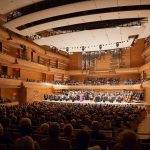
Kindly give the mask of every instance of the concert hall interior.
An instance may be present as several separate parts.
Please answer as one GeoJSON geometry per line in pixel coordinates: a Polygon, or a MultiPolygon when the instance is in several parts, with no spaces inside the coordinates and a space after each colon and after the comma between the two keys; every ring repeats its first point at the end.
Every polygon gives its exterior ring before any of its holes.
{"type": "Polygon", "coordinates": [[[50,0],[0,0],[0,150],[132,150],[150,150],[150,49],[150,0],[50,0]]]}

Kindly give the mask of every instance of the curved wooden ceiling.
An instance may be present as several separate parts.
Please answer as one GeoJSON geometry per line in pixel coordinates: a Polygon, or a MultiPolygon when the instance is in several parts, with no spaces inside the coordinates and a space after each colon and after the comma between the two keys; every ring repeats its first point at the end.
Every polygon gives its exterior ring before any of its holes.
{"type": "Polygon", "coordinates": [[[21,4],[19,0],[2,0],[0,3],[0,13],[9,15],[9,10],[18,12],[22,15],[17,18],[8,21],[4,26],[17,33],[26,36],[40,35],[41,36],[46,35],[44,38],[36,39],[33,41],[40,45],[52,45],[60,49],[65,51],[68,46],[70,52],[82,51],[82,46],[86,47],[84,51],[95,51],[99,50],[99,45],[102,45],[102,50],[121,48],[130,46],[134,39],[128,38],[132,35],[139,35],[138,38],[143,38],[149,36],[150,26],[149,20],[150,18],[150,0],[109,0],[109,2],[105,0],[62,0],[61,2],[58,0],[51,0],[47,1],[35,0],[31,1],[27,0],[21,4]],[[116,47],[116,43],[120,43],[118,47],[116,47]],[[10,8],[8,11],[8,6],[10,8]]]}

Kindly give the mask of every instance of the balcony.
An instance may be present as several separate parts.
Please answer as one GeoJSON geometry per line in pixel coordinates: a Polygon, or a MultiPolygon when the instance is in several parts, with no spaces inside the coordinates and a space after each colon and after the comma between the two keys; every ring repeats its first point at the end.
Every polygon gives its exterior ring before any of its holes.
{"type": "Polygon", "coordinates": [[[22,81],[20,80],[14,79],[0,78],[0,88],[20,88],[21,86],[22,81]]]}

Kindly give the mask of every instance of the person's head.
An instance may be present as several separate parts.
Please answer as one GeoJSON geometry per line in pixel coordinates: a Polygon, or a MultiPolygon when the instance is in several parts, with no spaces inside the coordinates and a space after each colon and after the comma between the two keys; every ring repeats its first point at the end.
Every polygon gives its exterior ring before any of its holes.
{"type": "Polygon", "coordinates": [[[100,125],[98,121],[92,121],[92,126],[91,124],[92,130],[97,131],[99,130],[100,125]]]}
{"type": "Polygon", "coordinates": [[[64,133],[67,137],[68,136],[72,135],[73,126],[70,124],[66,124],[64,128],[64,133]]]}
{"type": "Polygon", "coordinates": [[[73,119],[72,118],[71,123],[74,127],[76,125],[76,121],[77,120],[73,119]]]}
{"type": "Polygon", "coordinates": [[[34,143],[33,139],[29,136],[25,136],[21,138],[16,141],[16,150],[34,150],[34,143]]]}
{"type": "MultiPolygon", "coordinates": [[[[4,128],[8,128],[10,124],[10,119],[9,118],[5,116],[2,120],[2,124],[4,128]]],[[[6,115],[5,113],[4,115],[6,115]]]]}
{"type": "Polygon", "coordinates": [[[90,136],[88,132],[84,130],[82,130],[78,132],[76,138],[78,144],[83,146],[88,147],[89,142],[90,140],[90,136]]]}
{"type": "Polygon", "coordinates": [[[119,136],[120,141],[123,146],[128,149],[131,149],[137,146],[137,137],[135,132],[131,130],[127,129],[129,130],[125,130],[120,133],[119,136]]]}
{"type": "Polygon", "coordinates": [[[47,123],[43,123],[42,125],[41,123],[40,129],[40,133],[43,134],[48,134],[49,130],[49,124],[47,123]]]}
{"type": "Polygon", "coordinates": [[[30,119],[28,118],[21,118],[20,122],[20,126],[23,126],[21,125],[26,126],[31,126],[32,124],[30,119]]]}
{"type": "Polygon", "coordinates": [[[49,136],[52,138],[58,138],[60,130],[60,127],[58,123],[56,122],[52,122],[51,124],[50,122],[49,131],[49,136]]]}
{"type": "Polygon", "coordinates": [[[111,127],[111,121],[110,120],[106,120],[105,123],[105,127],[106,129],[110,129],[111,127]]]}
{"type": "Polygon", "coordinates": [[[23,136],[28,135],[32,134],[31,133],[32,128],[31,130],[32,127],[32,124],[30,119],[28,118],[21,118],[20,123],[20,131],[23,136]]]}
{"type": "Polygon", "coordinates": [[[3,135],[4,129],[1,123],[0,124],[0,135],[3,135]]]}
{"type": "Polygon", "coordinates": [[[97,145],[92,147],[91,147],[86,150],[101,150],[101,147],[97,145]]]}

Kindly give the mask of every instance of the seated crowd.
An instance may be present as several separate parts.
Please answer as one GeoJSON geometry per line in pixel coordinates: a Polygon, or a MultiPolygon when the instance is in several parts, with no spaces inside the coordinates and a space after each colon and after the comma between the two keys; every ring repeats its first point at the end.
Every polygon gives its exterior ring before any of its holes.
{"type": "MultiPolygon", "coordinates": [[[[105,150],[109,147],[104,148],[103,145],[95,146],[96,140],[108,140],[108,141],[112,140],[117,142],[117,139],[111,138],[106,136],[103,131],[111,131],[129,129],[136,131],[139,123],[143,120],[146,115],[146,111],[144,107],[140,107],[131,105],[123,105],[125,106],[114,105],[78,104],[59,103],[37,102],[33,102],[35,103],[21,105],[5,106],[4,105],[0,106],[0,144],[14,144],[17,150],[38,150],[41,148],[48,150],[98,150],[105,150]],[[95,142],[92,141],[95,140],[95,142]]],[[[116,150],[118,145],[114,145],[114,150],[116,150]]],[[[131,144],[133,144],[132,139],[130,139],[131,144]]]]}
{"type": "Polygon", "coordinates": [[[52,82],[53,84],[58,85],[79,85],[80,83],[78,81],[74,80],[68,80],[64,82],[60,81],[56,81],[52,82]]]}
{"type": "Polygon", "coordinates": [[[141,83],[141,79],[128,79],[124,81],[120,81],[120,78],[88,78],[86,79],[82,82],[81,82],[74,80],[69,80],[64,82],[60,81],[54,81],[53,84],[58,85],[118,85],[123,84],[128,85],[139,84],[141,83]]]}
{"type": "MultiPolygon", "coordinates": [[[[42,82],[51,83],[55,85],[98,85],[96,86],[103,85],[118,85],[123,84],[127,85],[140,84],[142,83],[141,79],[128,79],[124,81],[120,81],[120,78],[88,78],[86,79],[82,82],[80,82],[76,80],[69,80],[62,82],[64,81],[56,81],[58,80],[51,82],[39,80],[29,79],[25,80],[28,82],[35,82],[40,83],[42,82]]],[[[147,80],[142,80],[145,81],[147,80]]]]}
{"type": "Polygon", "coordinates": [[[65,82],[65,85],[79,85],[80,83],[78,81],[74,80],[69,80],[65,82]]]}
{"type": "Polygon", "coordinates": [[[129,79],[125,81],[124,84],[127,85],[140,84],[141,84],[141,79],[129,79]]]}
{"type": "Polygon", "coordinates": [[[46,81],[44,81],[32,79],[27,78],[26,81],[27,82],[32,82],[41,83],[46,81]]]}
{"type": "Polygon", "coordinates": [[[0,104],[6,103],[10,103],[11,101],[11,100],[7,98],[2,98],[0,95],[0,104]]]}
{"type": "Polygon", "coordinates": [[[144,98],[144,93],[140,91],[125,91],[127,90],[119,91],[97,91],[79,90],[63,90],[61,94],[56,94],[44,95],[44,99],[46,100],[57,101],[69,101],[71,100],[72,102],[77,101],[89,100],[97,102],[111,102],[109,103],[117,102],[121,103],[122,102],[129,102],[127,103],[134,102],[143,102],[144,98]]]}
{"type": "Polygon", "coordinates": [[[12,75],[2,74],[0,74],[0,78],[15,79],[17,79],[17,77],[12,75]]]}
{"type": "Polygon", "coordinates": [[[84,80],[84,84],[87,85],[119,85],[120,83],[120,78],[88,78],[84,80]]]}

